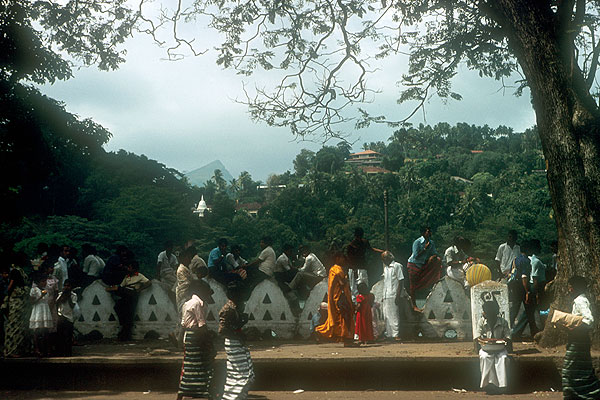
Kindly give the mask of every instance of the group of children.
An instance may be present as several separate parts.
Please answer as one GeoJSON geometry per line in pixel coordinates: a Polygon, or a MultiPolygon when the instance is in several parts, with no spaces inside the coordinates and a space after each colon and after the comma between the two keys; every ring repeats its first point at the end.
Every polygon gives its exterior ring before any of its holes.
{"type": "Polygon", "coordinates": [[[38,274],[35,278],[29,293],[32,308],[29,320],[29,327],[33,332],[34,355],[41,356],[55,355],[60,356],[71,356],[72,352],[74,319],[78,310],[77,303],[77,295],[73,290],[70,279],[66,279],[60,286],[58,279],[52,275],[38,274]]]}

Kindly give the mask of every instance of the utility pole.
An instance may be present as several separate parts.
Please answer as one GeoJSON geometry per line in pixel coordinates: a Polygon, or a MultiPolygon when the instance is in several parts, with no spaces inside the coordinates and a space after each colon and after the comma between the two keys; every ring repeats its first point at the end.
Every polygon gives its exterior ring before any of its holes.
{"type": "Polygon", "coordinates": [[[383,194],[384,198],[384,213],[385,245],[385,249],[389,251],[389,234],[388,213],[388,191],[384,190],[383,194]]]}

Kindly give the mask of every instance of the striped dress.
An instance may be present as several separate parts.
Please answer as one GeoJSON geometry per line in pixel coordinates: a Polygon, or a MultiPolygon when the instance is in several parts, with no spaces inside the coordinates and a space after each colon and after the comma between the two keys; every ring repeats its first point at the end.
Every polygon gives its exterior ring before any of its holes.
{"type": "Polygon", "coordinates": [[[230,299],[219,312],[219,333],[225,337],[224,341],[224,345],[227,357],[227,368],[226,379],[223,391],[222,399],[228,400],[245,399],[248,397],[249,386],[254,380],[254,372],[253,365],[249,350],[244,343],[241,329],[247,320],[238,311],[235,304],[230,299]]]}
{"type": "Polygon", "coordinates": [[[579,399],[600,399],[600,382],[597,377],[593,366],[590,351],[589,327],[593,324],[593,317],[590,308],[588,299],[584,295],[580,295],[574,301],[572,314],[583,316],[583,324],[569,333],[566,353],[564,358],[562,374],[563,396],[564,400],[579,399]]]}
{"type": "Polygon", "coordinates": [[[215,355],[215,351],[208,331],[203,331],[187,329],[184,335],[184,357],[178,392],[178,397],[206,398],[210,398],[210,386],[212,379],[214,366],[213,365],[215,355]]]}
{"type": "Polygon", "coordinates": [[[198,296],[194,294],[191,299],[184,303],[182,307],[182,318],[181,325],[185,329],[184,338],[184,356],[178,391],[178,398],[186,397],[199,398],[211,398],[211,384],[214,367],[214,360],[216,353],[212,340],[211,335],[205,324],[205,304],[198,296]]]}

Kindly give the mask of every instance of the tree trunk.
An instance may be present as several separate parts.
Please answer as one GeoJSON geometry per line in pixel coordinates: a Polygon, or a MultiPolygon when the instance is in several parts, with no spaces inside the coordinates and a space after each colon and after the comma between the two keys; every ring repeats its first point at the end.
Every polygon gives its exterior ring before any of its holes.
{"type": "MultiPolygon", "coordinates": [[[[574,59],[574,52],[567,33],[561,33],[555,16],[544,2],[516,0],[498,0],[495,19],[505,30],[508,40],[529,83],[540,137],[547,164],[547,175],[558,233],[559,253],[558,274],[549,291],[555,296],[551,308],[570,311],[571,302],[567,295],[567,281],[571,276],[580,275],[588,279],[589,287],[589,298],[592,304],[596,303],[600,294],[600,120],[597,106],[584,82],[584,78],[574,59]]],[[[541,343],[545,346],[554,346],[564,342],[566,335],[546,324],[541,343]]],[[[600,337],[596,330],[593,338],[596,345],[600,344],[600,337]]]]}

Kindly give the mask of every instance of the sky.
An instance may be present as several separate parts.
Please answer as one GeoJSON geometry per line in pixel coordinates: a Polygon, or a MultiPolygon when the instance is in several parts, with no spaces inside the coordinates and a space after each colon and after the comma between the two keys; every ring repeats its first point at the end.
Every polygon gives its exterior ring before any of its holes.
{"type": "MultiPolygon", "coordinates": [[[[126,61],[117,71],[103,72],[92,67],[76,69],[72,79],[41,87],[42,92],[65,103],[68,111],[84,118],[91,118],[112,132],[112,138],[105,147],[108,152],[121,149],[148,157],[183,172],[198,168],[214,160],[220,159],[234,177],[247,170],[255,180],[265,180],[271,174],[293,170],[293,160],[303,147],[315,151],[323,145],[318,136],[311,141],[296,141],[287,128],[270,127],[265,123],[256,123],[251,120],[246,106],[235,101],[243,98],[243,85],[269,84],[269,75],[264,73],[249,77],[242,77],[217,65],[213,53],[197,57],[188,57],[179,61],[166,61],[166,52],[144,36],[136,36],[126,43],[127,52],[126,61]]],[[[527,91],[522,97],[515,97],[510,90],[502,92],[499,82],[479,77],[477,73],[462,68],[454,81],[453,89],[463,95],[463,100],[443,102],[434,98],[427,104],[425,114],[419,112],[410,120],[413,124],[446,122],[453,124],[459,122],[496,127],[502,124],[520,132],[534,125],[535,118],[527,91]]],[[[399,119],[409,114],[409,107],[395,104],[400,90],[397,83],[407,64],[407,57],[395,57],[383,61],[377,73],[369,78],[369,86],[380,91],[366,107],[373,114],[385,114],[391,119],[399,119]]],[[[388,140],[394,129],[378,124],[367,129],[355,130],[349,124],[346,139],[354,144],[354,150],[360,150],[364,142],[388,140]]],[[[335,140],[327,144],[334,145],[339,141],[335,140]]]]}

